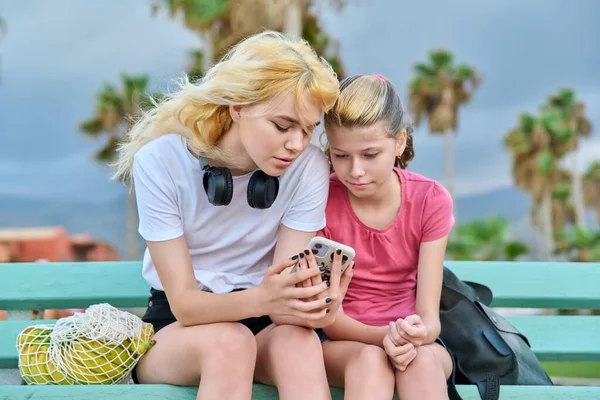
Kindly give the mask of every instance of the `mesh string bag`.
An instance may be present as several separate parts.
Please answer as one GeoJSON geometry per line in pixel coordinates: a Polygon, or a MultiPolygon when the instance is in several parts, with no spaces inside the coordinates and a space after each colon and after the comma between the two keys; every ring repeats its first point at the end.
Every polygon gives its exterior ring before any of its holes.
{"type": "Polygon", "coordinates": [[[19,357],[19,369],[22,377],[27,384],[71,385],[76,384],[116,384],[128,381],[132,369],[143,354],[155,343],[152,338],[154,333],[152,325],[144,322],[138,317],[128,312],[119,310],[108,304],[104,303],[90,306],[84,313],[77,313],[70,317],[61,318],[53,325],[33,325],[26,328],[17,336],[17,349],[19,357]]]}

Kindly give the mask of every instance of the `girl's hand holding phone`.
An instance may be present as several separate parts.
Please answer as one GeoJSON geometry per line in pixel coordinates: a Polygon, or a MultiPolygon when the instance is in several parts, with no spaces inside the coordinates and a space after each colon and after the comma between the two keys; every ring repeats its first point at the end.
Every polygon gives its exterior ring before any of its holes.
{"type": "MultiPolygon", "coordinates": [[[[342,253],[339,249],[333,253],[332,271],[327,282],[328,288],[313,297],[304,299],[309,302],[313,302],[316,300],[322,300],[327,313],[337,313],[345,295],[349,284],[352,278],[353,268],[353,262],[348,266],[342,275],[342,253]]],[[[319,269],[321,273],[296,285],[299,287],[307,288],[319,285],[323,283],[324,266],[319,266],[313,252],[307,249],[299,255],[296,272],[319,269]]]]}

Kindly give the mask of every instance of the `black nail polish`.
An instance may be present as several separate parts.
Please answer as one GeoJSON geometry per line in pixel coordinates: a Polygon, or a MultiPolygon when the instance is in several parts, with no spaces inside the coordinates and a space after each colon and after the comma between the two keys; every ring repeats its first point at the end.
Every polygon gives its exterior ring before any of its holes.
{"type": "Polygon", "coordinates": [[[330,309],[326,309],[326,313],[329,313],[330,311],[330,309]]]}
{"type": "Polygon", "coordinates": [[[315,254],[319,253],[318,252],[318,250],[316,249],[312,249],[312,253],[315,254]]]}
{"type": "Polygon", "coordinates": [[[304,257],[304,253],[300,253],[299,255],[302,260],[304,257]]]}
{"type": "Polygon", "coordinates": [[[294,260],[298,259],[298,255],[295,255],[290,258],[293,260],[294,260]]]}
{"type": "Polygon", "coordinates": [[[325,303],[329,303],[333,300],[332,299],[328,297],[328,299],[327,297],[325,301],[327,302],[325,303]]]}
{"type": "Polygon", "coordinates": [[[327,287],[330,287],[330,281],[327,281],[326,283],[327,287]]]}
{"type": "Polygon", "coordinates": [[[305,249],[304,252],[305,255],[309,255],[310,253],[311,252],[307,249],[305,249]]]}
{"type": "Polygon", "coordinates": [[[336,252],[337,255],[341,255],[342,252],[341,249],[337,249],[336,252]]]}
{"type": "Polygon", "coordinates": [[[349,259],[348,258],[345,254],[342,258],[342,263],[347,263],[345,262],[349,259]]]}
{"type": "Polygon", "coordinates": [[[322,266],[318,269],[320,269],[320,271],[325,271],[326,269],[326,267],[322,266]]]}

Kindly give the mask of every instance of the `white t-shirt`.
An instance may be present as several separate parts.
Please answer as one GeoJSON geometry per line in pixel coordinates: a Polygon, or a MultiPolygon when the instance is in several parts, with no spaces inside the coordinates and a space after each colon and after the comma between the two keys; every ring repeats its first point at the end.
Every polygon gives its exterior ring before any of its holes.
{"type": "MultiPolygon", "coordinates": [[[[133,173],[139,216],[139,232],[144,239],[150,241],[164,241],[184,235],[189,248],[196,280],[201,289],[219,293],[228,292],[238,288],[249,288],[259,285],[267,269],[272,263],[280,223],[294,230],[317,231],[325,226],[325,208],[328,196],[329,168],[326,156],[317,146],[310,144],[279,178],[280,184],[278,195],[274,203],[270,208],[262,210],[251,208],[247,202],[247,184],[253,172],[233,177],[233,196],[229,206],[213,206],[209,202],[202,183],[203,173],[199,160],[188,151],[184,139],[176,134],[167,134],[151,141],[142,147],[134,156],[133,173]]],[[[143,277],[155,289],[164,291],[147,248],[143,260],[143,277]]]]}

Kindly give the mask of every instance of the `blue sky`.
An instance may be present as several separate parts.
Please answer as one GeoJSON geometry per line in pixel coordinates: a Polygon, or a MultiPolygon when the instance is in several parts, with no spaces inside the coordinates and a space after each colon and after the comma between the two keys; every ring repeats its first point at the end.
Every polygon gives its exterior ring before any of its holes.
{"type": "MultiPolygon", "coordinates": [[[[348,73],[382,73],[395,83],[404,95],[415,62],[425,59],[430,49],[440,47],[452,49],[458,61],[470,63],[482,72],[483,82],[472,102],[461,113],[455,152],[458,194],[482,193],[511,185],[509,157],[501,146],[502,137],[515,124],[519,111],[535,111],[548,95],[562,86],[572,86],[584,102],[597,131],[600,127],[600,48],[595,38],[600,37],[600,2],[593,0],[563,1],[547,0],[479,2],[474,0],[402,2],[377,0],[370,2],[358,1],[338,14],[324,7],[323,18],[327,31],[341,42],[341,54],[348,73]]],[[[117,84],[121,70],[130,74],[149,73],[153,90],[165,90],[170,79],[178,77],[185,67],[188,49],[201,46],[201,41],[178,21],[170,20],[164,11],[152,17],[150,0],[104,0],[18,1],[0,0],[0,13],[9,23],[8,35],[0,42],[2,62],[2,80],[0,84],[0,195],[54,199],[64,197],[90,203],[114,200],[124,194],[121,185],[110,181],[107,169],[93,163],[90,156],[102,144],[77,132],[78,123],[92,114],[94,95],[104,82],[117,84]]],[[[442,138],[429,136],[425,127],[416,130],[416,157],[411,169],[437,179],[443,180],[442,138]]],[[[583,145],[581,156],[583,164],[600,157],[600,135],[596,134],[583,145]]]]}

